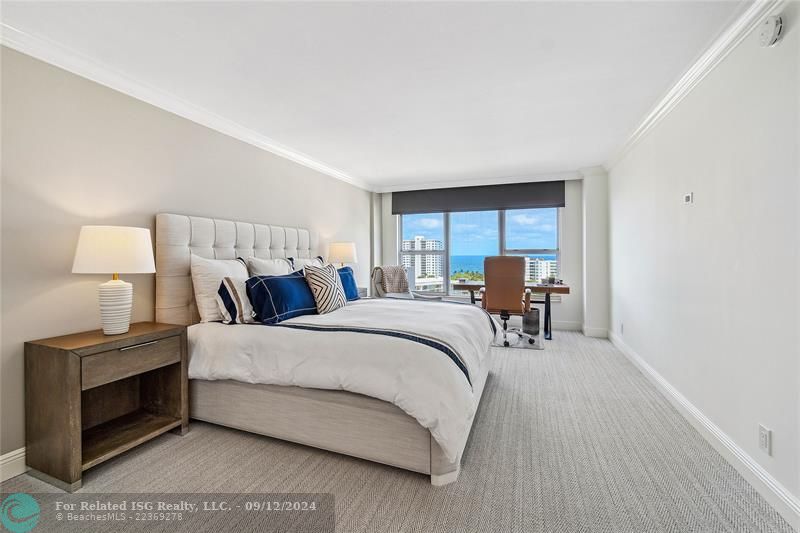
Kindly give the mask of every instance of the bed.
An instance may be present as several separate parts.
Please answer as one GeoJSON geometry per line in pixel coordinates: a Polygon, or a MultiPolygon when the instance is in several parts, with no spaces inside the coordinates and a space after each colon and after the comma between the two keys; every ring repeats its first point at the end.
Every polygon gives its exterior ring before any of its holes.
{"type": "Polygon", "coordinates": [[[190,360],[190,416],[195,419],[312,446],[430,475],[432,485],[445,485],[457,480],[462,455],[488,376],[490,346],[497,328],[494,320],[477,307],[452,303],[373,299],[359,300],[329,314],[298,317],[275,326],[199,323],[190,274],[190,254],[219,259],[242,257],[313,257],[319,255],[317,235],[313,231],[172,214],[158,214],[156,226],[156,319],[160,322],[188,325],[190,360]]]}

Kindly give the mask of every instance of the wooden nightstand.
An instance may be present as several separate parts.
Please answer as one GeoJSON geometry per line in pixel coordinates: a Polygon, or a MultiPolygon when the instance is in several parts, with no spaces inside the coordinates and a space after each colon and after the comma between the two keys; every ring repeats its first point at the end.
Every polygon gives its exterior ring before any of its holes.
{"type": "Polygon", "coordinates": [[[82,472],[167,431],[185,434],[188,430],[187,327],[155,323],[134,323],[127,334],[106,336],[99,330],[25,343],[26,460],[33,476],[70,492],[81,487],[82,472]]]}

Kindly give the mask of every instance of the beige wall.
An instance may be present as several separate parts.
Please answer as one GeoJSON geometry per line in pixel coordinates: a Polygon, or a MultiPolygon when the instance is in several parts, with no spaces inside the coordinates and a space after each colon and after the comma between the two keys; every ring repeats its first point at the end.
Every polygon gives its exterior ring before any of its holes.
{"type": "MultiPolygon", "coordinates": [[[[311,228],[320,232],[323,253],[328,239],[355,240],[362,263],[357,270],[360,286],[367,286],[370,251],[370,193],[321,174],[24,55],[2,47],[2,354],[0,402],[0,454],[24,446],[23,371],[23,341],[100,327],[95,288],[106,277],[73,275],[69,272],[80,225],[96,223],[153,227],[156,212],[171,212],[311,228]]],[[[135,286],[134,320],[153,319],[154,285],[153,275],[126,276],[135,286]]]]}

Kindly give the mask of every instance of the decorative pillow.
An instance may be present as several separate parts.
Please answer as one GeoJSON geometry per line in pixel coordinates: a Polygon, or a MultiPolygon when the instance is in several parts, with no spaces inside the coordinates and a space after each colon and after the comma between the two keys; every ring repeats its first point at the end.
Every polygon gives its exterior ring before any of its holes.
{"type": "Polygon", "coordinates": [[[252,305],[247,295],[246,284],[246,279],[242,278],[238,278],[224,277],[220,285],[216,298],[218,307],[223,318],[222,321],[225,324],[251,324],[256,322],[252,305]]]}
{"type": "Polygon", "coordinates": [[[291,257],[287,259],[291,264],[294,271],[302,270],[305,266],[309,265],[313,266],[320,267],[324,266],[324,260],[321,255],[313,258],[293,258],[291,257]]]}
{"type": "Polygon", "coordinates": [[[251,257],[247,259],[247,266],[250,276],[261,276],[284,275],[288,274],[292,272],[292,265],[289,260],[281,258],[271,259],[266,259],[251,257]]]}
{"type": "Polygon", "coordinates": [[[337,270],[342,284],[347,301],[359,300],[359,294],[353,271],[351,267],[342,267],[337,270]]]}
{"type": "Polygon", "coordinates": [[[314,297],[302,273],[298,271],[287,275],[277,276],[255,276],[246,281],[247,292],[258,320],[264,324],[276,324],[282,321],[293,317],[318,313],[314,297]]]}
{"type": "Polygon", "coordinates": [[[347,301],[341,279],[334,265],[330,264],[322,267],[318,267],[310,265],[304,266],[305,278],[313,294],[317,310],[321,314],[328,313],[345,306],[347,301]]]}
{"type": "Polygon", "coordinates": [[[218,307],[216,298],[222,279],[226,277],[244,279],[248,278],[247,267],[242,259],[226,260],[206,259],[196,255],[192,254],[190,258],[192,279],[197,307],[202,322],[222,321],[223,317],[218,307]]]}

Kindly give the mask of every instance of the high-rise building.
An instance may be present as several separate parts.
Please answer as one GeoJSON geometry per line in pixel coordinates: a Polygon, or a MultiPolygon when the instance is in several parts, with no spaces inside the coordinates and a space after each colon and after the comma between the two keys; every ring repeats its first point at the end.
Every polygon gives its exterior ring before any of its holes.
{"type": "Polygon", "coordinates": [[[543,278],[547,278],[551,276],[558,277],[558,263],[554,258],[553,260],[547,259],[526,257],[526,274],[527,280],[538,281],[543,278]]]}
{"type": "MultiPolygon", "coordinates": [[[[421,289],[420,285],[427,285],[426,279],[441,284],[443,273],[443,256],[440,254],[410,254],[406,255],[402,255],[402,264],[409,272],[413,276],[416,287],[421,289]]],[[[443,250],[443,244],[441,240],[427,239],[422,236],[415,236],[414,240],[402,240],[401,251],[416,251],[435,250],[439,251],[443,250]]]]}

